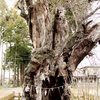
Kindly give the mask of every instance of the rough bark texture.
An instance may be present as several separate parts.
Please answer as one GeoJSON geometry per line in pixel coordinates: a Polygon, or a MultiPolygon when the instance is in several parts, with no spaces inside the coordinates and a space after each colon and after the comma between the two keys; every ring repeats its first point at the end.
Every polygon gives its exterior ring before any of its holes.
{"type": "Polygon", "coordinates": [[[66,11],[64,7],[57,7],[55,12],[54,27],[52,27],[52,21],[49,12],[48,5],[46,1],[47,0],[19,0],[19,7],[21,10],[21,16],[25,18],[26,19],[29,26],[29,31],[32,42],[34,48],[33,50],[31,59],[24,73],[23,95],[23,96],[22,100],[70,100],[71,95],[70,90],[70,88],[72,73],[76,68],[77,66],[82,60],[91,50],[99,39],[99,34],[96,30],[96,28],[99,28],[99,25],[95,25],[88,30],[87,31],[87,26],[84,24],[82,24],[81,31],[79,29],[70,39],[69,36],[69,29],[67,21],[65,15],[66,11]]]}

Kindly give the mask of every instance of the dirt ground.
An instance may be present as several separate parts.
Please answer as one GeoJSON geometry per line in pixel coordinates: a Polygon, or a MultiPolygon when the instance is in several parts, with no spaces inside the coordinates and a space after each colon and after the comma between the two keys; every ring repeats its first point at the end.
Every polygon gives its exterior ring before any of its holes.
{"type": "Polygon", "coordinates": [[[22,87],[18,87],[16,88],[5,88],[1,90],[0,91],[0,97],[3,96],[4,96],[13,92],[15,92],[15,95],[18,95],[19,92],[22,96],[22,87]]]}

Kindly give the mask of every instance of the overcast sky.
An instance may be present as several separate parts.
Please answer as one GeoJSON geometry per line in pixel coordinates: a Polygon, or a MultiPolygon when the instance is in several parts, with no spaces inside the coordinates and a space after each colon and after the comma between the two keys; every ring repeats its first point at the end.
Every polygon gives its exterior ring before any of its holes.
{"type": "Polygon", "coordinates": [[[5,0],[5,1],[7,4],[9,8],[13,8],[13,7],[16,2],[17,1],[19,0],[5,0]]]}

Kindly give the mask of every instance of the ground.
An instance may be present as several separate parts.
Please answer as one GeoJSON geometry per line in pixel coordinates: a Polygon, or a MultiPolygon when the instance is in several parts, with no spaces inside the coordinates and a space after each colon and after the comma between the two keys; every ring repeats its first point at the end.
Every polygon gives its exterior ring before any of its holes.
{"type": "MultiPolygon", "coordinates": [[[[73,88],[71,88],[72,94],[74,94],[75,97],[77,98],[77,99],[74,100],[78,100],[78,98],[80,98],[81,95],[82,97],[84,96],[84,93],[86,93],[86,94],[88,93],[93,95],[93,98],[96,98],[97,95],[98,95],[98,100],[100,100],[100,86],[98,87],[98,91],[97,91],[97,87],[94,88],[94,87],[89,87],[90,85],[86,88],[86,85],[84,89],[81,84],[81,87],[79,86],[77,87],[77,86],[73,88]],[[85,92],[83,93],[83,92],[85,92]],[[98,93],[97,92],[98,92],[98,93]]],[[[16,88],[2,88],[2,89],[0,88],[0,97],[4,96],[9,94],[12,93],[14,91],[15,92],[15,95],[18,95],[18,93],[22,94],[22,87],[16,87],[16,88]]],[[[79,100],[83,100],[83,98],[79,100]]],[[[15,98],[15,100],[18,100],[15,98]]],[[[71,100],[73,100],[72,98],[71,100]]],[[[97,99],[94,99],[97,100],[97,99]]],[[[86,96],[85,97],[86,97],[86,96]]]]}
{"type": "Polygon", "coordinates": [[[22,87],[18,87],[14,88],[8,88],[0,89],[0,97],[3,96],[4,96],[13,92],[13,90],[16,94],[17,95],[19,93],[23,94],[22,93],[22,87]]]}

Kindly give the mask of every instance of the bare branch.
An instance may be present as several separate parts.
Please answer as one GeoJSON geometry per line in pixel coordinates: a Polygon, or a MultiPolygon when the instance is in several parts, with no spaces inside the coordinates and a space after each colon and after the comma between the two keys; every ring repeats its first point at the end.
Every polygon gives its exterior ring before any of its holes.
{"type": "Polygon", "coordinates": [[[94,29],[98,27],[98,24],[93,25],[88,31],[88,34],[90,34],[94,29]]]}
{"type": "Polygon", "coordinates": [[[70,8],[75,20],[76,28],[76,33],[78,29],[78,22],[75,14],[72,8],[72,5],[70,1],[68,1],[70,8]]]}
{"type": "Polygon", "coordinates": [[[28,11],[25,0],[19,0],[17,4],[19,10],[20,8],[21,12],[20,14],[27,22],[29,18],[28,13],[28,11]]]}
{"type": "Polygon", "coordinates": [[[100,9],[100,7],[97,7],[97,8],[85,17],[82,18],[82,22],[83,21],[92,16],[96,11],[100,9]]]}
{"type": "Polygon", "coordinates": [[[93,21],[91,20],[88,22],[87,22],[86,26],[87,26],[93,21]]]}

